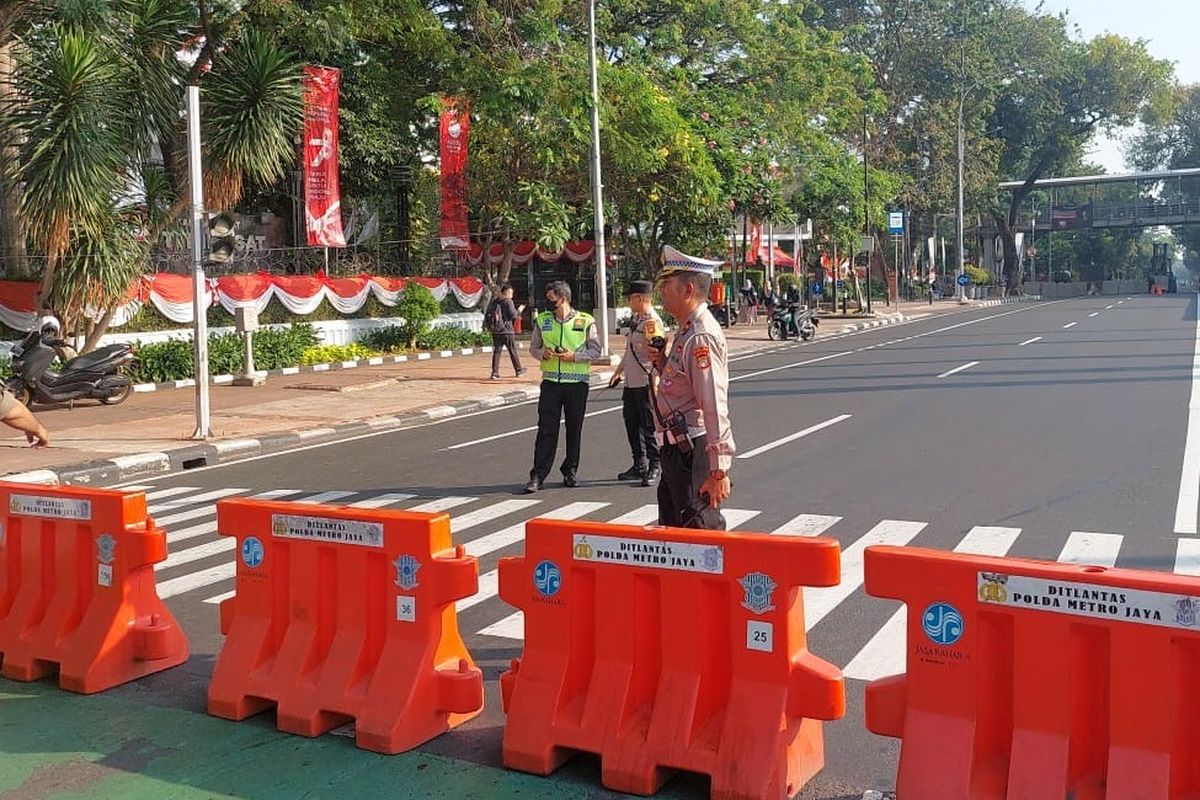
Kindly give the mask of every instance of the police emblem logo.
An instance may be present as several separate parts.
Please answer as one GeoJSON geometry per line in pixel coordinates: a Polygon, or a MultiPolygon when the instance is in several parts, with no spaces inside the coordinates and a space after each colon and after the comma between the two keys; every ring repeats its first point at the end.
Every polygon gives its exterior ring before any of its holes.
{"type": "Polygon", "coordinates": [[[653,337],[657,332],[656,320],[650,319],[644,323],[644,334],[648,337],[653,337]]]}
{"type": "Polygon", "coordinates": [[[700,369],[708,369],[710,365],[710,348],[705,345],[699,345],[693,351],[696,364],[700,369]]]}
{"type": "Polygon", "coordinates": [[[587,542],[586,538],[582,538],[574,545],[574,554],[575,558],[583,560],[589,560],[593,558],[594,554],[594,548],[587,542]]]}
{"type": "Polygon", "coordinates": [[[1003,603],[1008,599],[1007,591],[1004,586],[1008,580],[1008,576],[996,573],[980,573],[981,582],[978,591],[980,600],[984,602],[1003,603]]]}
{"type": "Polygon", "coordinates": [[[272,528],[274,536],[285,536],[287,533],[287,523],[277,516],[273,520],[272,528]]]}
{"type": "Polygon", "coordinates": [[[720,547],[710,547],[702,553],[701,559],[703,568],[709,572],[719,573],[723,571],[723,553],[720,547]]]}
{"type": "Polygon", "coordinates": [[[115,552],[116,540],[110,535],[106,533],[97,537],[96,541],[98,557],[101,562],[107,564],[115,561],[115,552]]]}
{"type": "Polygon", "coordinates": [[[14,496],[10,496],[9,510],[11,514],[15,514],[20,513],[21,505],[18,499],[14,496]]]}
{"type": "Polygon", "coordinates": [[[397,573],[395,584],[401,589],[407,591],[419,586],[416,576],[421,564],[416,558],[410,555],[401,555],[392,563],[397,573]]]}
{"type": "Polygon", "coordinates": [[[744,590],[745,596],[741,606],[759,615],[776,609],[772,602],[772,595],[777,586],[770,576],[760,572],[751,572],[740,579],[739,583],[744,590]]]}
{"type": "Polygon", "coordinates": [[[551,331],[553,327],[553,320],[551,316],[547,315],[541,321],[541,331],[551,331]]]}
{"type": "Polygon", "coordinates": [[[1177,624],[1187,627],[1194,627],[1197,623],[1197,615],[1200,610],[1200,602],[1190,597],[1184,597],[1174,602],[1177,624]]]}

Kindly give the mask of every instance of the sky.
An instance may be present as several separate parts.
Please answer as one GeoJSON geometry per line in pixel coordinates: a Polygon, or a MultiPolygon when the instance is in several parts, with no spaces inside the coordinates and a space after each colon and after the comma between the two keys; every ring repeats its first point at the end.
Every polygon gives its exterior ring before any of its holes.
{"type": "MultiPolygon", "coordinates": [[[[1067,12],[1072,28],[1076,26],[1084,39],[1106,32],[1111,32],[1128,38],[1145,40],[1151,55],[1175,62],[1177,78],[1183,83],[1200,83],[1200,49],[1196,45],[1196,35],[1200,28],[1200,2],[1195,0],[1049,0],[1040,3],[1044,11],[1052,13],[1067,12]]],[[[1110,173],[1131,171],[1125,161],[1119,136],[1115,139],[1098,139],[1091,155],[1092,160],[1103,165],[1110,173]]],[[[1038,0],[1023,0],[1030,9],[1038,7],[1038,0]]]]}

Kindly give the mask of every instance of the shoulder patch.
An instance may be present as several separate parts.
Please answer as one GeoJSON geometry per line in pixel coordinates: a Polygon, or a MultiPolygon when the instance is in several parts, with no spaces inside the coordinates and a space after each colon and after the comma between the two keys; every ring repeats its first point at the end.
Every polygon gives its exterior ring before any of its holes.
{"type": "Polygon", "coordinates": [[[573,330],[585,330],[588,326],[588,321],[581,316],[577,316],[573,322],[573,330]]]}
{"type": "Polygon", "coordinates": [[[708,369],[710,365],[710,348],[706,345],[697,345],[693,351],[696,364],[700,369],[708,369]]]}

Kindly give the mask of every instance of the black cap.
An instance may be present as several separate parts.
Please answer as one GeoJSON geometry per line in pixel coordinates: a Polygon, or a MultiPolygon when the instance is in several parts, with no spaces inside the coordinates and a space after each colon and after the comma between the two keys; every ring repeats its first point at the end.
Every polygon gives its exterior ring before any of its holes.
{"type": "Polygon", "coordinates": [[[650,281],[642,280],[630,281],[628,292],[630,294],[638,294],[653,295],[653,283],[650,281]]]}

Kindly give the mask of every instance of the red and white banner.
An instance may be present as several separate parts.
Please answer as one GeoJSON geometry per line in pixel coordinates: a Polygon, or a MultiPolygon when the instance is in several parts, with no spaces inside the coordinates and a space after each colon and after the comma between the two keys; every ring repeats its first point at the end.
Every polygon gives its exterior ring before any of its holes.
{"type": "Polygon", "coordinates": [[[304,108],[304,176],[307,243],[312,246],[342,247],[346,245],[341,218],[338,161],[338,127],[340,71],[332,68],[305,66],[303,82],[304,108]]]}
{"type": "Polygon", "coordinates": [[[441,246],[446,249],[465,249],[470,245],[469,235],[466,173],[468,154],[469,132],[469,107],[457,98],[443,97],[440,121],[440,146],[441,168],[440,174],[441,212],[440,232],[441,246]]]}

